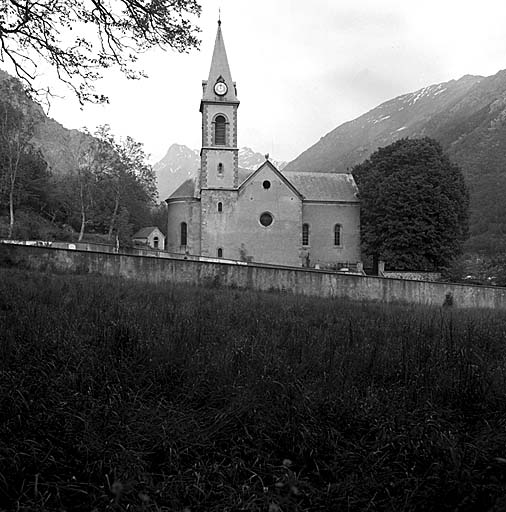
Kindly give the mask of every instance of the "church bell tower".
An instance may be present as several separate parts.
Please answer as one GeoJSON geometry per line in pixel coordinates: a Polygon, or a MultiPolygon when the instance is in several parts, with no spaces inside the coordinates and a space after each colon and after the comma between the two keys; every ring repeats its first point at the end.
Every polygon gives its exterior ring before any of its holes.
{"type": "Polygon", "coordinates": [[[200,183],[201,190],[212,189],[234,189],[238,187],[238,159],[237,136],[237,112],[239,104],[237,97],[236,85],[231,76],[221,28],[221,21],[218,21],[218,27],[208,80],[202,82],[203,94],[200,105],[200,111],[202,115],[202,137],[200,183]]]}

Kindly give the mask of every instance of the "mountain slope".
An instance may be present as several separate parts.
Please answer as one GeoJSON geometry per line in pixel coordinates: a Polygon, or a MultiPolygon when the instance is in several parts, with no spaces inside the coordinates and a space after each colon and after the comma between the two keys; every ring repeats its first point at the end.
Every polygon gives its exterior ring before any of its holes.
{"type": "Polygon", "coordinates": [[[163,201],[173,192],[186,180],[196,175],[200,165],[200,158],[197,150],[193,150],[184,145],[172,144],[163,158],[153,166],[157,179],[159,195],[159,199],[163,201]]]}
{"type": "Polygon", "coordinates": [[[356,119],[341,125],[323,137],[286,166],[285,171],[333,171],[342,172],[362,161],[378,148],[387,145],[399,138],[421,136],[428,122],[443,111],[452,111],[458,103],[466,97],[471,89],[481,82],[484,78],[467,75],[459,80],[430,86],[415,92],[403,95],[382,104],[356,119]]]}
{"type": "Polygon", "coordinates": [[[460,79],[427,87],[386,102],[360,117],[336,128],[286,166],[285,171],[307,170],[343,172],[364,160],[376,149],[404,137],[432,137],[439,141],[452,160],[461,166],[470,190],[471,198],[471,239],[468,246],[474,249],[483,249],[492,252],[506,248],[506,153],[506,71],[501,71],[494,76],[484,77],[466,75],[460,79]]]}
{"type": "Polygon", "coordinates": [[[32,142],[35,147],[40,149],[51,171],[56,175],[67,174],[76,168],[76,157],[79,147],[90,143],[95,139],[91,136],[78,130],[69,130],[56,121],[47,116],[40,105],[24,94],[18,79],[12,77],[0,69],[0,98],[18,106],[23,110],[34,124],[34,130],[32,142]]]}

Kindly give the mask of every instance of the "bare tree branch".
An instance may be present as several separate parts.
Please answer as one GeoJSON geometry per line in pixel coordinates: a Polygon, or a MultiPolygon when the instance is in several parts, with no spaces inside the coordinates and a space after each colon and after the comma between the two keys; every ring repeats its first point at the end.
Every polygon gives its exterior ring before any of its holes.
{"type": "Polygon", "coordinates": [[[0,4],[0,60],[13,70],[32,94],[40,93],[35,84],[38,67],[37,63],[42,59],[53,67],[58,78],[73,90],[81,104],[87,102],[102,103],[108,99],[95,91],[94,84],[101,76],[102,70],[113,66],[117,67],[129,78],[139,78],[146,75],[140,70],[135,70],[132,65],[137,61],[137,54],[154,47],[169,48],[182,52],[198,47],[200,41],[196,38],[199,30],[194,21],[200,14],[201,9],[196,0],[2,0],[0,4]]]}

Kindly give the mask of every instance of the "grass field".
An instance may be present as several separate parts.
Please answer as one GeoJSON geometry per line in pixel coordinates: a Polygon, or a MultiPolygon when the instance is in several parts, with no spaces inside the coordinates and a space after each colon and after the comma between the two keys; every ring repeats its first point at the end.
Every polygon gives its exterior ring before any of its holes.
{"type": "Polygon", "coordinates": [[[353,303],[276,294],[148,285],[99,277],[51,275],[0,268],[0,510],[269,511],[463,511],[506,510],[506,314],[353,303]]]}

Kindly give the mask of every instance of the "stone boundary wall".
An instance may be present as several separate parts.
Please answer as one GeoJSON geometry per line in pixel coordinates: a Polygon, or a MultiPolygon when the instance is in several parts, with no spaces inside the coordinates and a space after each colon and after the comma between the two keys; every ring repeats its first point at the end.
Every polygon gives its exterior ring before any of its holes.
{"type": "Polygon", "coordinates": [[[381,275],[384,277],[389,278],[404,279],[420,281],[439,281],[441,278],[441,273],[437,272],[427,272],[405,271],[383,271],[381,275]]]}
{"type": "Polygon", "coordinates": [[[453,284],[375,277],[369,277],[291,267],[276,267],[257,264],[238,264],[163,258],[29,246],[0,244],[0,266],[15,266],[42,271],[105,275],[134,279],[150,283],[168,282],[204,286],[220,286],[265,291],[280,291],[311,296],[345,298],[358,301],[377,301],[385,303],[404,303],[440,306],[449,302],[460,308],[483,308],[506,309],[506,288],[453,284]]]}

